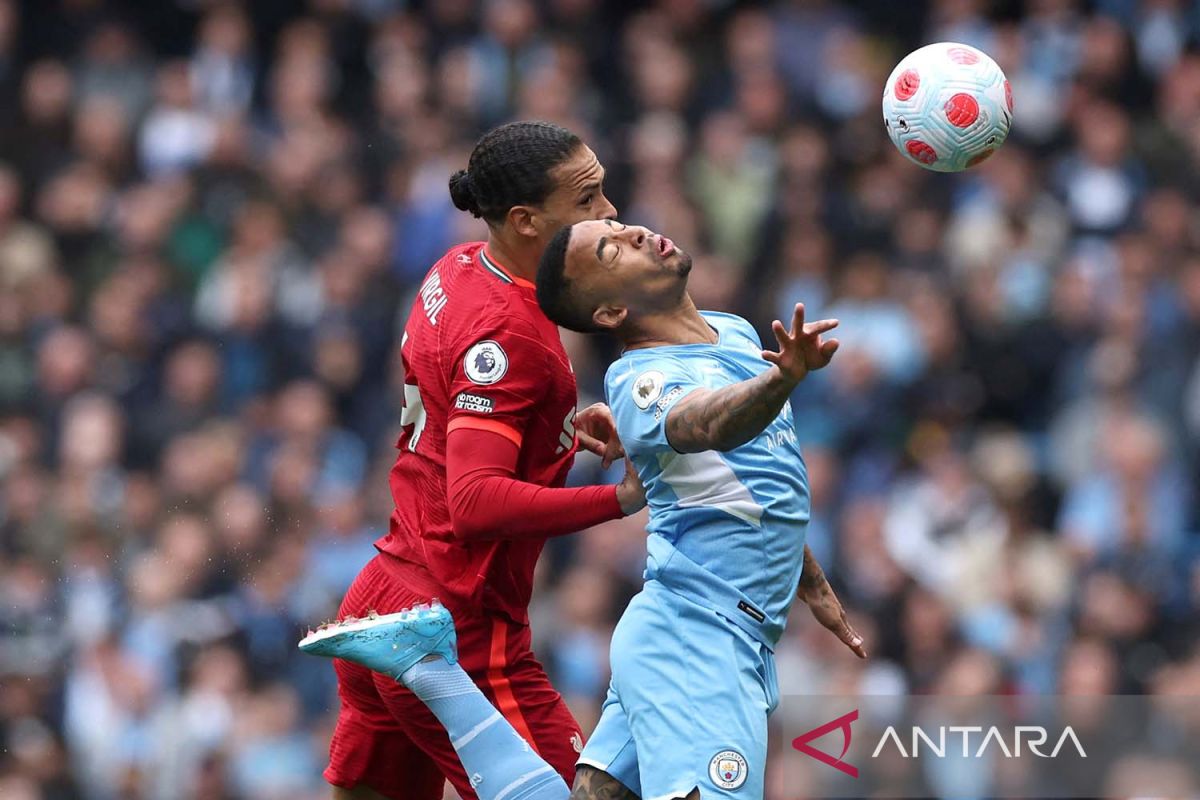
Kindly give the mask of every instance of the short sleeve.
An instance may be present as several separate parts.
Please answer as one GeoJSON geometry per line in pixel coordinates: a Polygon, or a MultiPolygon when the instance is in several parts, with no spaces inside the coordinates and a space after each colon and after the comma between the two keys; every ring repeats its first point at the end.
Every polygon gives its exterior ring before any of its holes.
{"type": "Polygon", "coordinates": [[[447,418],[447,433],[462,427],[497,432],[520,446],[528,423],[552,382],[550,352],[535,328],[517,319],[509,318],[503,321],[495,320],[475,326],[450,348],[448,362],[450,403],[447,418]]]}
{"type": "Polygon", "coordinates": [[[623,359],[612,366],[606,377],[606,399],[615,419],[618,431],[627,452],[633,455],[645,455],[673,451],[666,437],[665,420],[672,407],[690,392],[704,387],[694,369],[681,359],[668,356],[656,356],[652,358],[623,359]]]}

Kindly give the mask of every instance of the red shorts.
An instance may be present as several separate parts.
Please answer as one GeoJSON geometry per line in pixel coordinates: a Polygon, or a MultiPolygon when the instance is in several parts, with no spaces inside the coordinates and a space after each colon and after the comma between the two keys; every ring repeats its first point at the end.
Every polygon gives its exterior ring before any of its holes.
{"type": "MultiPolygon", "coordinates": [[[[416,696],[389,677],[343,660],[335,660],[341,706],[330,748],[330,763],[323,775],[330,784],[349,789],[361,783],[390,798],[409,800],[441,800],[445,778],[449,780],[464,800],[477,800],[457,755],[436,718],[416,696]]],[[[483,610],[457,608],[447,604],[455,619],[460,664],[480,689],[514,727],[571,787],[583,738],[579,726],[532,653],[529,627],[483,610]]],[[[381,553],[360,571],[342,603],[339,616],[364,616],[370,608],[385,614],[429,600],[438,593],[427,575],[391,556],[381,553]]]]}

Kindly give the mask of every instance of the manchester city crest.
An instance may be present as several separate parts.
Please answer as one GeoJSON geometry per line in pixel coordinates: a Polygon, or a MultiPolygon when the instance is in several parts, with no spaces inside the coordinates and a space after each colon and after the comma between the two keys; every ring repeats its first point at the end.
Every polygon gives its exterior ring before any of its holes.
{"type": "Polygon", "coordinates": [[[736,789],[740,787],[747,781],[748,771],[746,759],[738,752],[733,750],[727,750],[718,753],[710,760],[709,771],[709,777],[715,785],[723,789],[736,789]]]}

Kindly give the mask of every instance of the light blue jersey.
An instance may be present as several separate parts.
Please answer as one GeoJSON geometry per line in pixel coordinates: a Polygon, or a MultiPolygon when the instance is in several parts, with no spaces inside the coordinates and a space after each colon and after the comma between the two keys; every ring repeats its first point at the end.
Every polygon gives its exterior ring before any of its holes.
{"type": "Polygon", "coordinates": [[[769,647],[779,638],[800,577],[806,526],[810,515],[807,474],[796,438],[790,404],[756,438],[729,452],[678,453],[668,444],[665,428],[667,414],[678,401],[696,388],[718,389],[755,377],[772,366],[761,357],[762,345],[752,325],[735,315],[704,311],[702,315],[719,335],[718,343],[667,346],[628,351],[608,369],[605,394],[623,443],[645,487],[650,510],[648,579],[660,581],[672,589],[676,583],[676,553],[712,575],[711,579],[685,584],[690,599],[720,608],[732,588],[753,607],[747,615],[761,614],[769,647]]]}
{"type": "Polygon", "coordinates": [[[628,351],[608,369],[605,394],[623,443],[645,487],[650,511],[646,588],[631,602],[614,634],[611,651],[613,679],[600,721],[579,762],[604,769],[646,800],[682,796],[700,785],[702,797],[723,796],[749,798],[761,796],[766,753],[766,718],[778,701],[773,656],[800,579],[809,506],[808,483],[788,404],[760,435],[728,452],[679,453],[666,441],[665,420],[672,407],[694,389],[718,389],[755,377],[770,368],[755,330],[744,319],[724,313],[702,312],[719,337],[718,343],[665,346],[628,351]]]}

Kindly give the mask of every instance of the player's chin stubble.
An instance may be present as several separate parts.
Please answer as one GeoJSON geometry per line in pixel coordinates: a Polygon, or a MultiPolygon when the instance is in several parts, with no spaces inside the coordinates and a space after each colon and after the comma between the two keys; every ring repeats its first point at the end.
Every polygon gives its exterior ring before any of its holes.
{"type": "Polygon", "coordinates": [[[693,260],[690,254],[680,252],[679,255],[679,262],[676,266],[676,272],[681,278],[686,277],[690,274],[692,267],[693,260]]]}

